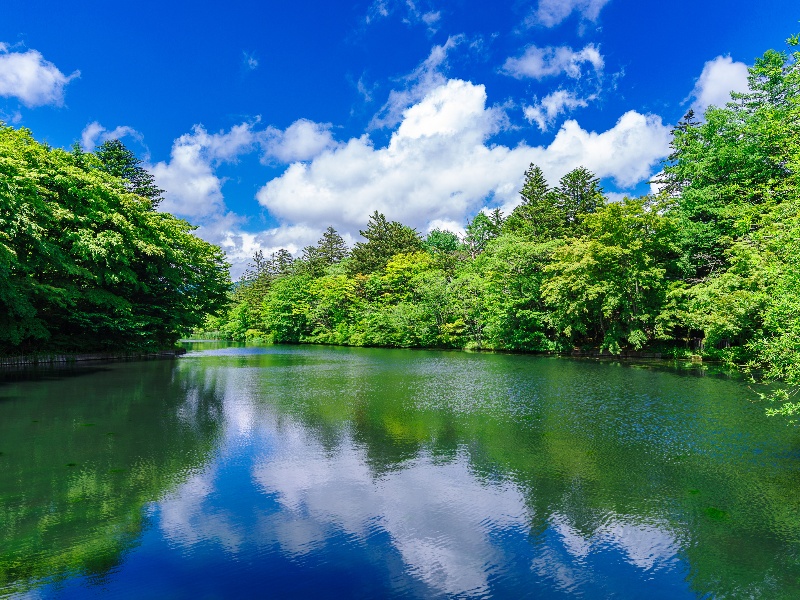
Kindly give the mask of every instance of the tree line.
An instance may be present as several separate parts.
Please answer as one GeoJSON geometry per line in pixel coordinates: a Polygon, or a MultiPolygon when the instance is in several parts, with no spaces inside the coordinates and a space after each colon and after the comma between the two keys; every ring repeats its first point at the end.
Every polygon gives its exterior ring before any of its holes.
{"type": "MultiPolygon", "coordinates": [[[[735,95],[725,107],[709,107],[700,120],[690,111],[673,130],[670,153],[657,180],[659,194],[610,202],[595,175],[581,166],[566,174],[555,187],[549,185],[540,168],[532,164],[525,174],[519,205],[506,216],[499,209],[479,213],[467,224],[465,236],[435,229],[426,236],[375,211],[352,249],[331,226],[296,259],[284,249],[267,257],[258,252],[233,292],[229,312],[206,321],[204,328],[231,340],[259,339],[285,343],[319,343],[364,346],[468,348],[526,351],[570,351],[574,349],[598,349],[614,353],[649,350],[680,356],[694,354],[726,360],[766,377],[800,384],[800,186],[800,105],[797,37],[788,40],[792,52],[767,51],[749,71],[749,92],[735,95]]],[[[792,398],[797,386],[778,392],[779,407],[772,412],[795,413],[800,407],[792,398]]]]}
{"type": "Polygon", "coordinates": [[[171,347],[181,335],[202,324],[207,315],[225,310],[230,289],[229,267],[221,250],[193,235],[194,226],[155,209],[163,196],[152,178],[129,149],[116,139],[106,142],[94,152],[83,152],[77,144],[71,152],[37,143],[28,130],[0,125],[0,355],[102,351],[150,351],[171,347]]]}

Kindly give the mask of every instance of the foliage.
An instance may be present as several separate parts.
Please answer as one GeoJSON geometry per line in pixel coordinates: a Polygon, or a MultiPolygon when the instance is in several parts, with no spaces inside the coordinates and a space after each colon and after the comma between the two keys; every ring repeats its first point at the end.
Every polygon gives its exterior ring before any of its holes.
{"type": "Polygon", "coordinates": [[[579,226],[587,214],[595,212],[604,203],[603,190],[599,184],[599,180],[591,171],[581,166],[569,172],[561,178],[555,192],[558,208],[564,224],[567,228],[579,226]]]}
{"type": "Polygon", "coordinates": [[[356,243],[352,251],[348,268],[352,274],[360,273],[365,274],[373,273],[382,270],[394,254],[405,252],[414,252],[422,249],[423,245],[418,233],[413,229],[395,221],[388,221],[384,215],[376,211],[369,218],[367,229],[359,232],[368,241],[356,243]]]}
{"type": "Polygon", "coordinates": [[[483,212],[477,213],[471,222],[467,225],[465,243],[473,258],[483,251],[489,241],[497,237],[500,233],[504,221],[501,213],[499,209],[495,209],[489,216],[483,212]]]}
{"type": "Polygon", "coordinates": [[[36,352],[46,349],[50,352],[161,348],[172,344],[183,333],[203,324],[206,314],[221,311],[226,304],[229,285],[228,267],[220,250],[192,235],[193,226],[170,215],[152,211],[152,201],[128,192],[120,179],[106,173],[103,169],[87,167],[92,160],[38,144],[27,130],[0,126],[0,322],[0,354],[36,352]]]}
{"type": "Polygon", "coordinates": [[[552,263],[545,268],[548,277],[542,288],[543,298],[552,311],[549,318],[556,331],[570,344],[584,340],[616,354],[625,346],[639,349],[657,337],[656,319],[664,303],[670,274],[675,271],[671,262],[677,258],[677,249],[674,244],[675,228],[671,218],[660,215],[656,207],[648,206],[645,199],[626,199],[620,203],[609,203],[596,213],[585,216],[586,234],[557,249],[552,263]]]}
{"type": "Polygon", "coordinates": [[[546,180],[542,171],[538,166],[531,164],[525,175],[525,180],[520,195],[522,200],[521,204],[514,209],[504,225],[505,230],[512,233],[517,233],[533,239],[545,240],[558,237],[565,225],[565,220],[559,209],[559,198],[557,190],[551,189],[546,180]]]}
{"type": "Polygon", "coordinates": [[[104,171],[123,180],[123,185],[127,191],[150,200],[154,210],[163,199],[163,191],[156,186],[154,176],[141,166],[142,162],[118,139],[113,139],[105,142],[99,146],[95,152],[100,168],[104,171]]]}
{"type": "Polygon", "coordinates": [[[309,246],[303,249],[303,269],[314,276],[321,276],[329,266],[339,263],[348,256],[349,250],[344,240],[332,226],[329,226],[318,241],[316,246],[309,246]]]}
{"type": "Polygon", "coordinates": [[[425,248],[430,251],[437,251],[445,253],[452,253],[460,250],[464,246],[455,233],[437,228],[430,231],[424,242],[425,248]]]}
{"type": "MultiPolygon", "coordinates": [[[[721,359],[751,370],[754,380],[786,382],[769,398],[779,402],[773,413],[799,414],[800,364],[800,193],[800,55],[768,51],[750,69],[750,91],[698,117],[690,111],[673,130],[672,151],[657,182],[661,188],[659,196],[607,201],[597,176],[583,166],[572,170],[551,187],[539,166],[531,164],[524,176],[519,205],[506,217],[499,209],[478,212],[466,225],[463,241],[451,232],[435,229],[422,241],[416,231],[375,211],[349,257],[343,240],[329,227],[316,246],[304,249],[302,258],[271,271],[261,288],[250,275],[238,285],[229,319],[231,335],[261,330],[277,341],[393,346],[430,346],[551,352],[581,349],[614,353],[654,351],[721,359]]],[[[35,335],[36,323],[23,317],[31,310],[22,300],[8,309],[25,326],[14,335],[35,335]]],[[[15,258],[0,251],[0,269],[15,258]]],[[[0,288],[0,298],[15,295],[0,288]]]]}

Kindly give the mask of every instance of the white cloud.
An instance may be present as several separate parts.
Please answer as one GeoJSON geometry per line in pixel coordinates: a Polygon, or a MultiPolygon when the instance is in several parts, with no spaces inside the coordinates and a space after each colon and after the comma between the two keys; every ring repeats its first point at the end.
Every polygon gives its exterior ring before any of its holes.
{"type": "Polygon", "coordinates": [[[64,89],[70,81],[80,76],[80,72],[76,70],[68,76],[63,74],[52,62],[45,60],[42,54],[35,50],[29,50],[25,52],[8,52],[7,44],[0,44],[0,96],[18,98],[25,106],[32,107],[47,105],[62,106],[64,97],[64,89]]]}
{"type": "Polygon", "coordinates": [[[234,161],[242,154],[252,150],[256,137],[249,123],[233,126],[229,132],[209,134],[202,125],[196,125],[191,133],[185,134],[177,139],[173,145],[169,162],[159,162],[150,168],[158,186],[166,191],[160,209],[194,219],[217,218],[225,214],[225,206],[222,191],[222,180],[216,175],[214,167],[219,163],[234,161]]]}
{"type": "Polygon", "coordinates": [[[650,180],[649,184],[650,190],[650,194],[654,196],[658,196],[665,188],[666,186],[661,180],[664,174],[663,169],[653,175],[650,180]]]}
{"type": "MultiPolygon", "coordinates": [[[[225,250],[232,265],[232,277],[239,277],[255,251],[262,250],[267,254],[284,247],[295,254],[319,238],[320,230],[303,224],[286,226],[253,233],[242,230],[246,218],[228,210],[223,195],[224,179],[217,174],[219,164],[235,162],[240,157],[260,148],[264,156],[278,159],[285,162],[310,159],[326,148],[335,147],[329,124],[320,124],[300,119],[283,131],[273,127],[257,131],[252,123],[244,123],[233,126],[230,130],[210,134],[202,125],[198,125],[174,141],[169,160],[149,166],[158,186],[165,190],[164,199],[159,208],[188,219],[199,226],[197,234],[204,239],[220,246],[225,250]]],[[[85,131],[85,136],[94,139],[104,128],[93,122],[85,131]]]]}
{"type": "Polygon", "coordinates": [[[207,159],[217,163],[234,161],[241,155],[252,151],[258,141],[258,135],[253,129],[253,125],[248,122],[233,126],[227,133],[222,131],[210,135],[202,125],[195,125],[192,134],[187,134],[175,141],[177,142],[196,144],[203,148],[204,154],[207,159]]]}
{"type": "Polygon", "coordinates": [[[528,26],[539,25],[547,27],[554,27],[562,22],[574,12],[578,13],[582,19],[594,22],[598,19],[600,11],[611,0],[540,0],[536,10],[531,13],[526,22],[528,26]]]}
{"type": "Polygon", "coordinates": [[[438,28],[436,27],[441,18],[441,12],[431,8],[429,3],[424,0],[415,2],[414,0],[375,0],[368,9],[364,22],[368,25],[377,20],[385,18],[396,13],[401,14],[401,18],[403,22],[409,25],[424,24],[430,33],[435,33],[438,28]],[[421,4],[427,5],[424,9],[421,4]]]}
{"type": "Polygon", "coordinates": [[[353,538],[366,539],[378,528],[384,532],[407,566],[407,573],[443,594],[469,596],[489,593],[489,581],[497,564],[504,562],[503,549],[492,541],[492,531],[521,532],[526,528],[528,512],[519,490],[512,484],[487,484],[476,479],[465,456],[443,464],[436,464],[428,457],[422,457],[384,475],[377,484],[360,449],[348,438],[334,451],[324,451],[318,442],[300,428],[290,425],[281,431],[282,446],[267,460],[263,460],[253,468],[253,479],[263,492],[276,499],[282,510],[262,519],[258,533],[259,537],[277,541],[282,551],[291,555],[302,555],[322,547],[333,530],[343,531],[353,538]]]}
{"type": "Polygon", "coordinates": [[[748,92],[748,66],[741,62],[734,62],[730,56],[719,56],[705,63],[701,74],[689,98],[694,98],[692,108],[698,115],[702,115],[709,106],[723,107],[731,99],[730,92],[748,92]]]}
{"type": "Polygon", "coordinates": [[[284,163],[309,160],[318,155],[323,151],[336,145],[330,130],[332,125],[328,123],[324,124],[318,123],[305,119],[298,119],[283,131],[273,127],[268,127],[261,138],[265,159],[274,158],[284,163]]]}
{"type": "MultiPolygon", "coordinates": [[[[207,226],[200,227],[198,233],[202,238],[220,246],[226,253],[228,260],[232,265],[231,274],[234,280],[240,276],[256,251],[261,250],[266,256],[280,249],[285,249],[297,257],[304,247],[315,244],[321,236],[322,229],[302,224],[281,226],[254,233],[243,231],[238,219],[229,214],[227,218],[222,218],[207,226]]],[[[351,235],[345,233],[343,237],[350,247],[355,241],[351,235]]]]}
{"type": "Polygon", "coordinates": [[[578,97],[575,93],[562,89],[547,95],[542,100],[531,106],[525,106],[523,110],[525,118],[532,123],[536,123],[539,128],[542,132],[547,131],[554,122],[558,116],[574,109],[588,106],[588,102],[595,99],[596,95],[585,98],[578,97]]]}
{"type": "Polygon", "coordinates": [[[491,199],[493,204],[510,208],[518,202],[518,192],[526,167],[532,162],[538,164],[552,183],[579,164],[585,166],[601,177],[610,177],[625,188],[649,178],[653,166],[669,152],[669,131],[657,116],[640,114],[633,111],[624,114],[613,128],[601,133],[585,131],[573,120],[565,122],[550,145],[534,147],[522,143],[513,148],[487,142],[503,123],[505,114],[495,106],[487,109],[485,87],[458,80],[451,80],[429,92],[425,98],[404,112],[402,122],[385,148],[375,148],[368,136],[356,138],[322,153],[308,164],[294,163],[280,176],[268,182],[257,194],[258,201],[283,223],[321,229],[330,224],[345,232],[354,233],[365,224],[368,216],[374,209],[425,232],[436,220],[462,223],[491,199]]]}
{"type": "Polygon", "coordinates": [[[585,131],[574,119],[565,122],[553,141],[543,152],[547,164],[553,161],[563,161],[571,166],[566,171],[581,164],[602,178],[611,177],[619,187],[628,188],[650,178],[653,167],[669,153],[670,130],[657,115],[643,115],[634,111],[629,111],[622,115],[613,128],[601,133],[585,131]]]}
{"type": "Polygon", "coordinates": [[[593,44],[589,44],[582,49],[577,51],[567,46],[549,46],[545,47],[529,46],[520,57],[511,57],[506,60],[503,66],[502,71],[516,78],[524,78],[528,77],[540,80],[546,77],[565,74],[569,77],[576,79],[581,77],[583,73],[582,67],[584,63],[590,64],[596,73],[600,73],[604,67],[604,60],[597,46],[593,44]]]}
{"type": "Polygon", "coordinates": [[[132,137],[141,143],[143,139],[142,134],[133,128],[128,126],[118,126],[112,130],[108,130],[97,121],[93,121],[86,126],[82,132],[81,137],[81,145],[84,151],[88,152],[93,151],[96,146],[106,141],[116,139],[120,139],[126,136],[132,137]]]}
{"type": "Polygon", "coordinates": [[[608,202],[613,203],[619,203],[624,202],[625,198],[629,198],[636,195],[636,194],[621,192],[605,192],[604,195],[608,202]]]}
{"type": "Polygon", "coordinates": [[[255,70],[259,66],[259,62],[254,55],[243,51],[243,65],[249,70],[255,70]]]}
{"type": "Polygon", "coordinates": [[[365,103],[370,103],[373,99],[372,94],[374,90],[368,87],[364,80],[363,74],[356,83],[356,88],[358,92],[363,98],[365,103]]]}
{"type": "Polygon", "coordinates": [[[420,18],[427,26],[431,27],[440,21],[441,17],[441,11],[430,11],[429,12],[423,13],[420,18]]]}
{"type": "Polygon", "coordinates": [[[442,71],[446,65],[447,53],[465,40],[463,35],[449,37],[443,45],[437,45],[433,47],[428,57],[409,75],[404,78],[406,85],[405,89],[399,90],[392,90],[387,101],[371,122],[370,127],[374,128],[391,127],[399,123],[405,110],[413,104],[421,100],[432,90],[446,83],[446,79],[442,71]]]}
{"type": "Polygon", "coordinates": [[[385,18],[389,16],[390,13],[388,0],[375,0],[368,10],[365,20],[367,24],[379,18],[385,18]]]}
{"type": "MultiPolygon", "coordinates": [[[[495,134],[507,127],[508,118],[503,107],[488,106],[484,86],[460,80],[446,80],[438,70],[452,41],[436,48],[416,72],[414,85],[387,112],[400,111],[388,144],[377,147],[368,134],[337,143],[332,136],[332,125],[301,119],[283,130],[272,127],[258,130],[247,122],[211,135],[201,125],[174,141],[170,159],[150,167],[158,185],[167,192],[161,207],[200,224],[199,236],[224,248],[234,266],[232,273],[237,278],[256,249],[269,253],[283,247],[295,254],[316,241],[326,226],[334,225],[351,245],[375,209],[424,233],[437,227],[459,232],[464,223],[479,210],[499,206],[506,212],[516,205],[525,170],[532,162],[540,166],[552,184],[572,168],[582,165],[626,190],[650,178],[655,166],[669,151],[670,132],[658,116],[626,112],[611,129],[599,132],[585,130],[574,120],[565,121],[548,145],[530,146],[523,141],[512,147],[490,142],[495,134]],[[281,175],[266,182],[255,197],[278,224],[260,232],[244,231],[245,218],[227,210],[223,194],[224,180],[217,173],[217,166],[259,149],[263,160],[292,161],[281,175]]],[[[539,102],[545,124],[552,114],[581,104],[581,100],[568,94],[539,102]]]]}

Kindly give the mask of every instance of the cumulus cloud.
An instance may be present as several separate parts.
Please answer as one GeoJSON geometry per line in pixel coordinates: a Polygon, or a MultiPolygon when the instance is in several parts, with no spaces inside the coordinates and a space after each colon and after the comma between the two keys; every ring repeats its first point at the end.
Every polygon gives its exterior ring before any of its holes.
{"type": "Polygon", "coordinates": [[[208,133],[202,125],[196,125],[191,132],[179,137],[173,144],[169,162],[159,162],[150,168],[158,186],[165,190],[164,200],[159,207],[163,210],[192,218],[220,217],[225,214],[225,207],[222,191],[222,180],[216,175],[215,166],[223,162],[235,161],[242,153],[251,151],[256,141],[256,137],[250,124],[244,123],[233,127],[228,132],[208,133]]]}
{"type": "Polygon", "coordinates": [[[421,100],[432,90],[444,84],[447,80],[442,71],[446,65],[447,54],[466,39],[463,35],[449,37],[444,44],[434,46],[429,55],[413,72],[404,78],[404,89],[391,91],[387,101],[370,124],[371,128],[391,127],[400,122],[404,111],[413,104],[421,100]]]}
{"type": "Polygon", "coordinates": [[[513,148],[488,143],[503,122],[504,112],[496,107],[487,107],[484,86],[458,80],[451,80],[429,92],[425,98],[405,111],[402,121],[386,147],[375,147],[367,135],[360,137],[323,152],[308,164],[294,163],[280,176],[268,182],[257,194],[258,201],[282,222],[295,225],[302,224],[320,230],[330,223],[345,232],[354,232],[364,225],[369,214],[375,209],[425,232],[432,222],[463,222],[488,202],[511,209],[518,201],[518,192],[525,169],[532,161],[540,166],[549,180],[554,182],[571,169],[582,165],[624,187],[629,187],[649,178],[653,166],[668,153],[669,131],[659,117],[630,111],[622,116],[613,128],[601,133],[583,130],[574,120],[566,121],[549,145],[532,147],[522,143],[513,148]]]}
{"type": "MultiPolygon", "coordinates": [[[[198,125],[174,142],[169,160],[150,166],[159,187],[166,190],[162,208],[200,224],[199,234],[227,251],[236,278],[257,249],[268,253],[283,247],[295,254],[316,241],[326,226],[334,225],[351,245],[375,209],[424,233],[436,227],[457,231],[478,211],[496,207],[509,212],[519,201],[518,191],[529,163],[538,164],[552,184],[568,171],[582,165],[625,190],[651,178],[655,166],[669,151],[670,132],[658,116],[628,111],[608,131],[587,131],[574,120],[564,121],[548,145],[530,146],[524,140],[512,147],[492,142],[497,133],[509,127],[505,107],[488,106],[485,86],[444,77],[438,69],[457,40],[452,39],[436,48],[410,79],[409,87],[391,97],[384,112],[387,124],[397,119],[388,142],[377,146],[368,133],[342,141],[334,140],[332,125],[301,119],[282,130],[271,126],[259,130],[257,123],[245,123],[215,134],[198,125]],[[246,218],[228,211],[223,195],[224,180],[218,173],[218,166],[258,150],[264,163],[289,163],[283,173],[266,182],[255,195],[259,203],[277,224],[263,231],[246,231],[246,218]]],[[[526,109],[527,118],[548,128],[556,117],[593,99],[564,92],[552,94],[526,109]]]]}
{"type": "Polygon", "coordinates": [[[653,168],[669,152],[670,130],[657,115],[643,115],[635,111],[629,111],[622,115],[613,128],[601,133],[585,131],[574,119],[566,121],[551,144],[543,151],[548,163],[553,160],[567,162],[570,166],[566,171],[582,164],[602,178],[610,176],[621,188],[629,188],[649,178],[653,168]]]}
{"type": "Polygon", "coordinates": [[[546,27],[553,27],[561,23],[574,12],[578,13],[581,19],[596,22],[602,9],[610,0],[540,0],[536,8],[525,21],[528,26],[538,25],[546,27]]]}
{"type": "Polygon", "coordinates": [[[118,126],[112,130],[107,129],[97,121],[93,121],[86,126],[82,132],[81,137],[81,145],[84,151],[89,152],[93,151],[96,146],[109,140],[118,139],[129,136],[140,142],[144,141],[141,133],[129,126],[118,126]]]}
{"type": "Polygon", "coordinates": [[[69,75],[64,75],[52,62],[45,60],[42,54],[35,50],[29,50],[25,52],[9,52],[7,44],[0,44],[0,96],[17,98],[26,106],[30,108],[46,105],[63,106],[64,88],[72,80],[80,76],[78,69],[69,75]]]}
{"type": "Polygon", "coordinates": [[[712,105],[722,107],[731,99],[730,92],[748,92],[748,66],[741,62],[734,62],[730,56],[719,56],[705,63],[700,76],[696,82],[693,90],[689,97],[694,99],[691,107],[698,115],[702,115],[708,107],[712,105]]]}
{"type": "Polygon", "coordinates": [[[265,159],[276,159],[281,162],[286,163],[309,160],[320,154],[324,150],[334,147],[336,143],[332,135],[330,123],[321,124],[305,119],[299,119],[283,130],[272,127],[268,127],[263,134],[261,143],[262,143],[265,159]]]}
{"type": "Polygon", "coordinates": [[[597,46],[593,44],[589,44],[582,49],[577,51],[567,46],[549,46],[545,47],[529,46],[521,57],[511,57],[506,60],[501,71],[518,79],[527,78],[533,78],[539,80],[548,77],[564,74],[571,78],[577,79],[583,75],[583,66],[586,62],[594,69],[595,73],[600,73],[604,67],[604,60],[597,46]]]}
{"type": "MultiPolygon", "coordinates": [[[[282,226],[254,233],[243,230],[246,218],[227,209],[223,192],[224,179],[216,173],[220,164],[236,162],[241,156],[260,150],[264,161],[274,159],[284,162],[298,161],[311,159],[322,151],[336,146],[330,131],[331,125],[300,119],[284,130],[271,127],[256,129],[257,122],[234,125],[230,130],[210,133],[201,125],[194,126],[191,132],[180,136],[173,144],[169,161],[162,161],[148,167],[159,187],[165,190],[164,199],[159,208],[188,219],[199,226],[198,236],[225,249],[232,266],[232,277],[239,277],[255,251],[261,250],[268,254],[284,247],[294,254],[319,238],[320,230],[304,224],[282,226]]],[[[84,138],[90,141],[111,133],[95,122],[84,131],[84,138]]]]}
{"type": "Polygon", "coordinates": [[[523,110],[525,118],[532,123],[536,123],[539,128],[542,132],[547,131],[553,124],[558,116],[578,108],[584,107],[588,106],[588,102],[595,99],[596,95],[585,98],[578,97],[574,92],[561,89],[549,94],[533,105],[529,106],[525,106],[523,110]]]}
{"type": "MultiPolygon", "coordinates": [[[[315,244],[323,232],[320,228],[303,224],[279,226],[256,232],[251,232],[243,230],[240,218],[230,213],[224,217],[198,229],[198,233],[202,238],[220,246],[226,253],[228,261],[232,264],[231,275],[234,280],[242,274],[256,251],[261,251],[267,256],[281,249],[286,249],[295,256],[299,255],[304,247],[315,244]]],[[[343,237],[348,245],[352,246],[355,241],[352,235],[345,232],[343,237]]]]}

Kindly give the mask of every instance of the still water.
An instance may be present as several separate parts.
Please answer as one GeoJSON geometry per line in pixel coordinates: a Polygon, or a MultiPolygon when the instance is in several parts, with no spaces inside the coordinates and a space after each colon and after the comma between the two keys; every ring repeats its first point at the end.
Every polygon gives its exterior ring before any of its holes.
{"type": "Polygon", "coordinates": [[[700,370],[516,355],[315,347],[229,347],[219,344],[194,344],[182,359],[0,374],[0,597],[25,598],[390,598],[445,597],[548,598],[800,598],[800,433],[764,415],[744,383],[700,370]]]}

